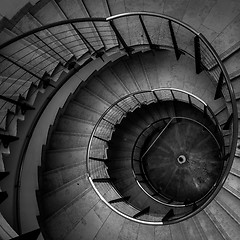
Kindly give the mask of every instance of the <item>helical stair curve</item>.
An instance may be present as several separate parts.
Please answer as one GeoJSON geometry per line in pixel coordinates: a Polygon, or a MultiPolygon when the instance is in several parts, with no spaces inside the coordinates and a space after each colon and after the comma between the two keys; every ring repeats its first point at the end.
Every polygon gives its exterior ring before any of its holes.
{"type": "MultiPolygon", "coordinates": [[[[26,133],[29,139],[42,113],[59,89],[72,77],[93,62],[99,60],[103,62],[104,68],[93,73],[86,81],[81,83],[75,93],[70,95],[63,108],[59,110],[54,123],[49,132],[46,145],[43,150],[42,165],[39,169],[39,189],[37,197],[40,214],[38,218],[43,236],[47,239],[75,239],[80,235],[83,239],[104,238],[111,228],[118,226],[114,236],[122,238],[131,232],[130,239],[134,239],[134,233],[149,229],[156,239],[171,235],[173,240],[177,238],[176,234],[181,232],[184,240],[195,236],[208,239],[218,236],[220,240],[227,236],[237,240],[239,226],[237,217],[231,218],[226,214],[233,213],[231,206],[226,206],[226,197],[231,195],[230,188],[222,188],[234,161],[238,130],[237,108],[235,98],[228,74],[218,55],[203,35],[197,32],[187,25],[171,17],[161,14],[141,12],[121,14],[106,18],[90,18],[66,20],[41,27],[16,37],[9,31],[2,32],[4,42],[0,47],[2,88],[1,97],[1,153],[11,154],[9,144],[23,139],[18,134],[18,120],[24,120],[24,115],[35,111],[32,118],[33,122],[26,133]],[[223,169],[211,193],[201,204],[180,200],[180,206],[188,210],[186,215],[180,211],[179,216],[170,208],[160,217],[149,214],[149,207],[139,210],[134,207],[134,200],[128,204],[129,196],[114,198],[110,200],[113,205],[105,200],[117,193],[112,181],[101,175],[92,179],[92,174],[100,174],[107,171],[103,164],[111,150],[110,138],[115,134],[115,124],[121,124],[129,111],[133,114],[141,108],[138,125],[145,125],[145,129],[151,125],[149,118],[155,118],[149,114],[142,114],[149,111],[146,107],[158,108],[153,104],[161,99],[171,100],[170,105],[163,110],[150,112],[160,116],[165,110],[166,116],[156,119],[170,118],[178,123],[178,116],[174,112],[182,107],[173,107],[181,102],[196,107],[214,126],[214,134],[203,122],[201,126],[220,142],[221,155],[217,155],[223,163],[223,169]],[[124,29],[133,18],[137,31],[130,32],[130,38],[124,29]],[[154,37],[153,25],[160,22],[160,29],[163,34],[160,39],[154,37]],[[131,102],[121,102],[127,95],[140,92],[139,98],[131,102]],[[96,128],[109,136],[107,140],[101,135],[94,141],[96,128]],[[156,93],[158,88],[169,92],[160,97],[156,93]],[[156,225],[177,223],[163,228],[156,225]],[[229,230],[226,220],[234,228],[233,232],[229,230]],[[91,164],[99,164],[97,169],[91,169],[91,164]],[[106,113],[110,114],[108,119],[104,119],[106,113]],[[41,104],[34,110],[37,101],[41,104]],[[86,172],[91,183],[85,177],[86,172]],[[103,118],[106,123],[101,125],[103,118]],[[44,97],[40,98],[39,91],[44,97]],[[120,206],[121,212],[116,208],[120,206]],[[174,94],[175,91],[182,94],[174,94]],[[185,229],[190,227],[191,231],[185,229]],[[108,206],[104,205],[103,200],[108,206]]],[[[30,140],[25,139],[17,168],[15,201],[17,207],[19,203],[20,185],[24,155],[30,140]]],[[[162,202],[167,206],[176,207],[173,199],[155,201],[156,196],[152,196],[151,201],[162,202]]],[[[19,208],[16,207],[14,214],[21,234],[19,208]]],[[[135,175],[134,184],[141,185],[145,197],[150,195],[135,175]]],[[[231,202],[235,209],[238,200],[231,197],[231,202]]],[[[7,192],[1,192],[2,202],[7,198],[7,192]]],[[[2,159],[2,176],[7,175],[2,159]]],[[[189,116],[181,116],[180,124],[184,119],[189,121],[189,116]]],[[[129,134],[133,133],[134,129],[129,129],[129,134]]],[[[136,126],[140,132],[142,126],[136,126]]]]}

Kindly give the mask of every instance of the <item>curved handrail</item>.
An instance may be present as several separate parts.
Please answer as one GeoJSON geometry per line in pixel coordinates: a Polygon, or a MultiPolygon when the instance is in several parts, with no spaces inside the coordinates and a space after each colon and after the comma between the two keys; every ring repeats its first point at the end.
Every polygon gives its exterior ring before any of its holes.
{"type": "MultiPolygon", "coordinates": [[[[111,105],[101,116],[97,122],[93,129],[88,143],[86,159],[87,159],[86,164],[87,173],[89,181],[99,197],[103,200],[105,204],[111,208],[113,210],[118,213],[122,216],[136,222],[147,224],[157,225],[166,224],[166,222],[159,221],[153,222],[144,221],[131,217],[115,208],[104,198],[95,185],[91,176],[91,171],[89,166],[91,146],[92,143],[96,132],[102,121],[105,121],[107,115],[115,106],[119,106],[119,103],[123,101],[128,98],[129,98],[146,93],[155,93],[159,91],[168,91],[173,94],[174,90],[175,91],[188,95],[197,100],[203,105],[203,107],[202,112],[204,109],[204,107],[211,109],[205,102],[193,94],[188,92],[184,90],[173,88],[160,88],[158,89],[148,90],[131,93],[121,98],[111,105]]],[[[195,215],[197,210],[198,211],[200,208],[204,208],[206,206],[205,204],[210,197],[212,201],[212,193],[215,193],[217,185],[219,184],[214,184],[211,189],[207,192],[207,194],[198,201],[198,203],[203,201],[205,202],[190,214],[188,213],[182,217],[168,221],[167,224],[172,224],[189,218],[191,214],[195,215]]],[[[159,100],[156,94],[152,94],[156,99],[154,100],[158,101],[159,100]]],[[[183,204],[185,205],[179,207],[189,207],[189,204],[183,204]]],[[[162,204],[166,206],[172,206],[171,204],[169,205],[161,202],[161,204],[162,204]]],[[[218,146],[221,146],[222,141],[220,144],[214,136],[214,138],[218,142],[218,146]]],[[[215,123],[219,124],[217,118],[215,123]]],[[[139,102],[135,105],[139,106],[139,102]]],[[[208,111],[212,114],[214,112],[210,111],[208,111]]],[[[164,100],[169,100],[169,98],[167,98],[164,100]]],[[[214,115],[210,117],[216,117],[214,115]]],[[[119,195],[117,191],[115,192],[119,195]]],[[[218,178],[221,178],[222,174],[221,176],[218,178]]],[[[195,107],[199,108],[198,106],[195,107]]],[[[112,188],[114,188],[113,185],[112,188]]],[[[126,113],[121,113],[124,114],[126,113]]]]}

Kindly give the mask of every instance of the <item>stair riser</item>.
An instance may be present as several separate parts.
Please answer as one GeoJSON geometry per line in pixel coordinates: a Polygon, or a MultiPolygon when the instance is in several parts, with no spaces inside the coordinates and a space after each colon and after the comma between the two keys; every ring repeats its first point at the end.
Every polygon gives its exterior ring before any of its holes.
{"type": "Polygon", "coordinates": [[[87,145],[89,138],[89,136],[83,136],[62,134],[56,134],[56,133],[52,136],[50,144],[49,149],[58,149],[65,148],[63,149],[70,148],[84,147],[87,145]]]}
{"type": "Polygon", "coordinates": [[[44,196],[42,201],[43,201],[44,210],[45,216],[46,218],[50,216],[60,209],[74,198],[85,190],[89,185],[88,181],[84,178],[85,179],[74,180],[74,182],[70,182],[68,185],[63,187],[57,191],[53,192],[47,196],[44,196]],[[55,200],[58,199],[58,201],[55,200]]]}
{"type": "Polygon", "coordinates": [[[54,190],[71,181],[76,178],[80,176],[84,176],[86,172],[86,166],[83,162],[81,165],[78,165],[62,169],[60,169],[57,171],[46,173],[43,176],[43,185],[44,193],[46,193],[54,190]]]}
{"type": "Polygon", "coordinates": [[[77,101],[83,105],[89,107],[89,108],[101,113],[103,113],[109,106],[109,105],[101,101],[96,97],[85,91],[80,91],[78,95],[75,98],[76,102],[77,101]]]}
{"type": "Polygon", "coordinates": [[[66,131],[76,133],[89,134],[91,133],[93,129],[93,125],[91,123],[87,123],[82,121],[82,122],[77,119],[70,119],[62,117],[62,118],[59,119],[58,124],[56,130],[59,131],[66,131]]]}
{"type": "Polygon", "coordinates": [[[96,112],[95,112],[73,103],[70,103],[65,112],[65,114],[73,117],[89,121],[92,122],[96,122],[99,118],[100,116],[101,115],[96,112]]]}
{"type": "MultiPolygon", "coordinates": [[[[84,163],[86,158],[86,149],[78,149],[80,150],[73,149],[69,149],[69,151],[49,152],[47,152],[46,159],[46,167],[45,165],[46,170],[52,170],[58,168],[63,167],[67,164],[71,165],[73,164],[80,163],[80,162],[84,163]]],[[[90,155],[93,157],[100,158],[106,158],[105,152],[102,147],[98,149],[96,148],[97,149],[93,151],[92,150],[90,155]]]]}

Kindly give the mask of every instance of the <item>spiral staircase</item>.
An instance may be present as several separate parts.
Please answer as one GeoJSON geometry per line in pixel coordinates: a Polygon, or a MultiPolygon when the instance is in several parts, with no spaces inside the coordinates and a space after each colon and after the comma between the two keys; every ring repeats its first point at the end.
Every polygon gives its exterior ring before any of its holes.
{"type": "Polygon", "coordinates": [[[0,44],[0,138],[1,163],[0,177],[1,183],[0,202],[1,220],[0,239],[139,239],[240,239],[240,181],[240,171],[238,143],[239,58],[240,2],[226,0],[210,1],[149,1],[41,0],[34,5],[28,4],[10,20],[5,18],[1,19],[0,44]]]}

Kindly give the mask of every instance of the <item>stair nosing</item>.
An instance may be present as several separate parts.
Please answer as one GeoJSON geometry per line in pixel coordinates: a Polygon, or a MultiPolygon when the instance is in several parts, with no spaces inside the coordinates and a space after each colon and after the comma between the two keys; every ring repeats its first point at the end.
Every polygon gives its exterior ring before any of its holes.
{"type": "Polygon", "coordinates": [[[55,168],[50,170],[44,171],[43,170],[42,177],[44,177],[50,174],[56,173],[60,171],[69,169],[79,166],[85,165],[85,161],[81,162],[77,162],[77,163],[70,164],[60,167],[55,168]]]}
{"type": "Polygon", "coordinates": [[[71,100],[71,103],[75,104],[86,109],[95,113],[101,116],[103,113],[99,111],[98,113],[98,111],[94,109],[79,102],[75,99],[71,100]]]}
{"type": "Polygon", "coordinates": [[[90,125],[95,126],[96,122],[88,120],[83,119],[76,117],[70,115],[66,113],[63,113],[62,117],[61,115],[59,119],[60,120],[61,118],[66,119],[67,119],[81,123],[86,123],[90,125]]]}
{"type": "MultiPolygon", "coordinates": [[[[217,197],[215,200],[225,211],[225,213],[226,211],[228,215],[239,225],[240,225],[240,218],[238,215],[239,220],[236,219],[235,216],[233,216],[229,210],[225,208],[224,204],[227,204],[221,200],[220,201],[217,197]]],[[[228,192],[225,188],[224,190],[228,192]]]]}
{"type": "Polygon", "coordinates": [[[45,221],[43,222],[48,222],[52,220],[55,217],[60,214],[68,208],[68,205],[72,206],[70,204],[75,200],[81,196],[82,197],[90,191],[92,190],[92,188],[90,185],[88,188],[83,191],[83,192],[79,194],[75,197],[69,202],[63,206],[51,215],[43,220],[45,221]]]}
{"type": "Polygon", "coordinates": [[[239,221],[236,219],[235,218],[229,211],[229,210],[222,205],[221,201],[220,201],[216,199],[214,199],[215,202],[229,215],[232,220],[233,218],[233,222],[234,220],[239,226],[239,221]]]}
{"type": "Polygon", "coordinates": [[[210,210],[204,210],[204,211],[217,230],[222,237],[223,239],[228,240],[231,240],[228,238],[228,234],[227,236],[227,239],[226,238],[225,234],[224,234],[225,232],[221,225],[219,223],[214,216],[210,210]],[[213,219],[214,217],[215,221],[213,219]],[[215,223],[217,222],[218,224],[215,223]],[[208,211],[210,212],[207,212],[208,211]]]}
{"type": "Polygon", "coordinates": [[[240,200],[240,193],[228,184],[226,182],[223,187],[223,188],[233,195],[240,200]]]}
{"type": "Polygon", "coordinates": [[[70,181],[55,189],[49,192],[42,194],[43,195],[40,197],[45,198],[49,197],[55,193],[56,193],[62,190],[71,185],[79,180],[87,179],[86,178],[86,174],[84,174],[70,181]]]}

